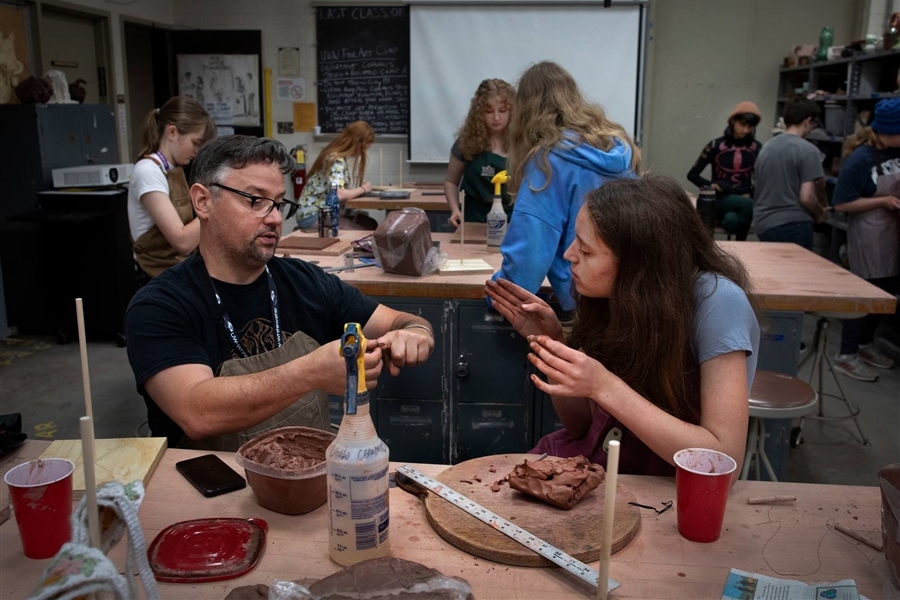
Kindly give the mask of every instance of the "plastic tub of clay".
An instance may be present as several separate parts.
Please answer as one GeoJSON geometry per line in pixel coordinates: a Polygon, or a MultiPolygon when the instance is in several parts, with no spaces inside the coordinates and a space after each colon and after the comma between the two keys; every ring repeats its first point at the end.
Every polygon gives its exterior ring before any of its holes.
{"type": "Polygon", "coordinates": [[[244,467],[247,480],[259,504],[271,510],[287,514],[301,514],[314,510],[327,501],[326,462],[326,450],[335,438],[334,433],[306,427],[284,427],[262,434],[240,447],[236,454],[236,462],[244,467]]]}

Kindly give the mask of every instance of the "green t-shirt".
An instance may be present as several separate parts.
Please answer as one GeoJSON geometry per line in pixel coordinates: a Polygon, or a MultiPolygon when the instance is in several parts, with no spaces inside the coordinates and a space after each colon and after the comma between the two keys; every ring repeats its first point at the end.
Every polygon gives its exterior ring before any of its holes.
{"type": "MultiPolygon", "coordinates": [[[[458,138],[451,149],[451,155],[464,163],[464,170],[460,188],[465,194],[465,210],[464,219],[468,222],[485,222],[493,202],[494,186],[490,180],[499,172],[506,169],[506,157],[487,151],[481,153],[474,156],[471,161],[466,161],[460,148],[458,138]]],[[[512,206],[506,185],[502,185],[502,201],[504,209],[509,218],[512,213],[512,206]]]]}

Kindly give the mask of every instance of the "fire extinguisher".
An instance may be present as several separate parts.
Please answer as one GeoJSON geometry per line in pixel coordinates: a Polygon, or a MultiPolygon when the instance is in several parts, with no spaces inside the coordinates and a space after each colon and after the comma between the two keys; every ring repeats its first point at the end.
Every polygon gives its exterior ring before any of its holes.
{"type": "Polygon", "coordinates": [[[299,201],[304,187],[306,183],[306,176],[305,153],[301,146],[295,147],[296,156],[296,161],[297,165],[293,174],[294,186],[294,196],[296,201],[299,201]]]}

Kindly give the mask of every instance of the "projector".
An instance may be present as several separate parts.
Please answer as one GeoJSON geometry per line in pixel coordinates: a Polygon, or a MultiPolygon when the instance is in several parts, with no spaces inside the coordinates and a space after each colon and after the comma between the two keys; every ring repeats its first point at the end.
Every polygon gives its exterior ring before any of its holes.
{"type": "Polygon", "coordinates": [[[53,187],[58,188],[90,186],[111,186],[131,181],[133,164],[104,164],[102,165],[90,165],[66,168],[52,169],[53,187]]]}

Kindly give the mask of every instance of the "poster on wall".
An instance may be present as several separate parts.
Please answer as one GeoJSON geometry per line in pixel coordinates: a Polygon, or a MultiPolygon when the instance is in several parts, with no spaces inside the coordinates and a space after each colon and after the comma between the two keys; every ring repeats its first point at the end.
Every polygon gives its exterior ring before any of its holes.
{"type": "Polygon", "coordinates": [[[214,54],[210,55],[179,54],[177,58],[178,80],[179,95],[191,97],[204,106],[217,125],[234,126],[261,126],[260,115],[259,80],[259,55],[214,54]]]}

